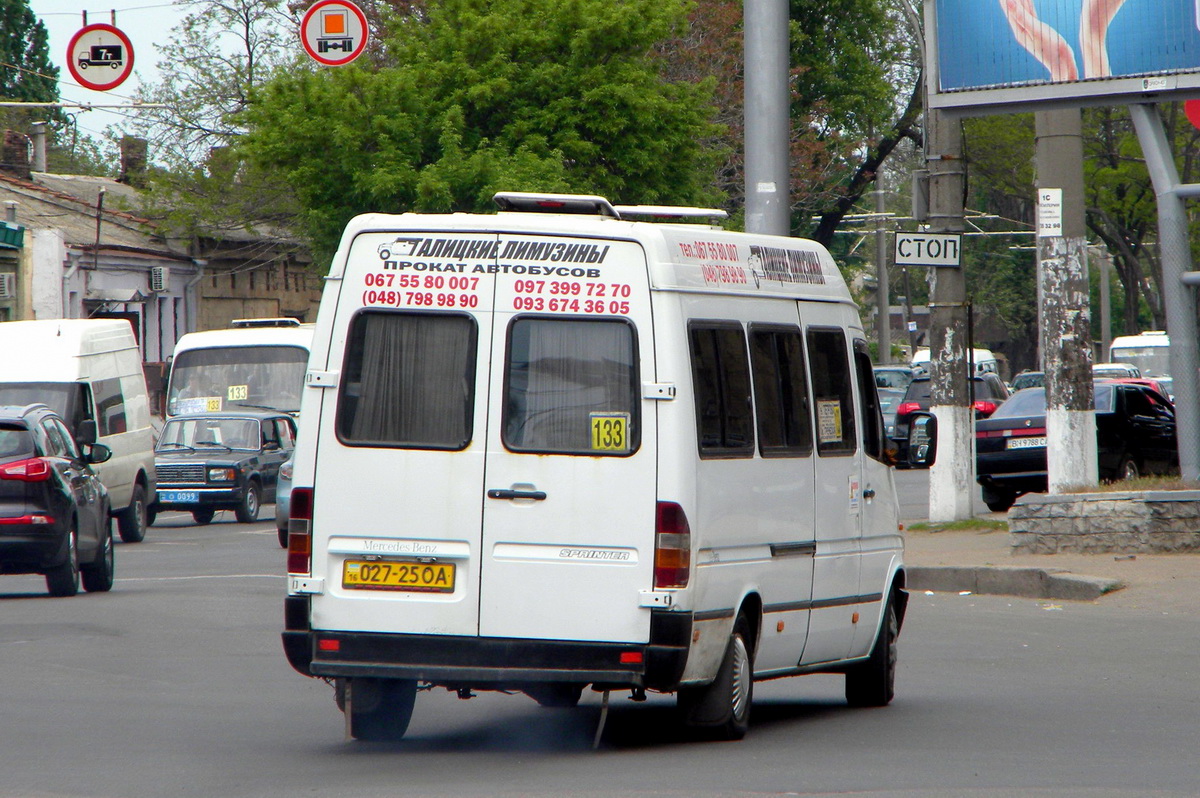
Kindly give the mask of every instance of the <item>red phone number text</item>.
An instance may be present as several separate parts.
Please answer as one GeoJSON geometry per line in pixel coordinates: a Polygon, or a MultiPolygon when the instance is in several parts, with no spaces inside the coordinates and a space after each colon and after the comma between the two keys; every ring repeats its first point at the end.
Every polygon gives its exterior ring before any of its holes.
{"type": "Polygon", "coordinates": [[[609,301],[597,300],[532,296],[515,296],[513,300],[513,308],[518,311],[541,311],[573,313],[627,315],[630,311],[630,305],[629,301],[613,300],[609,301]]]}
{"type": "Polygon", "coordinates": [[[380,305],[396,307],[404,306],[448,308],[478,308],[480,298],[474,294],[437,293],[431,292],[379,290],[368,290],[363,292],[363,305],[380,305]]]}

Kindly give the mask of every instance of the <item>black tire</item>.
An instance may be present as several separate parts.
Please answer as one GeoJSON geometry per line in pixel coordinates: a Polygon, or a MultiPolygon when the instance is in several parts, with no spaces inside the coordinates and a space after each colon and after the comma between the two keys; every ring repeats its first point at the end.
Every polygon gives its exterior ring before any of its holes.
{"type": "MultiPolygon", "coordinates": [[[[354,739],[366,741],[398,741],[402,739],[410,722],[415,702],[417,683],[413,680],[357,678],[340,683],[344,686],[348,681],[351,693],[350,733],[354,739]]],[[[344,707],[344,692],[343,701],[338,703],[344,707]]]]}
{"type": "Polygon", "coordinates": [[[748,730],[753,696],[753,656],[751,646],[750,625],[743,614],[738,616],[716,679],[709,685],[699,688],[683,688],[678,693],[677,702],[686,726],[704,731],[706,735],[719,740],[738,740],[743,738],[748,730]]]}
{"type": "Polygon", "coordinates": [[[982,497],[984,502],[991,512],[1007,512],[1014,504],[1018,495],[1017,493],[1000,489],[988,487],[983,487],[982,492],[982,497]]]}
{"type": "Polygon", "coordinates": [[[147,500],[145,487],[140,484],[135,484],[129,506],[117,514],[118,527],[121,540],[126,543],[143,542],[148,524],[147,517],[147,500]]]}
{"type": "Polygon", "coordinates": [[[149,527],[153,525],[157,517],[157,510],[148,506],[146,513],[146,526],[149,527]]]}
{"type": "Polygon", "coordinates": [[[81,569],[82,587],[88,592],[108,592],[114,584],[115,572],[115,549],[110,522],[104,532],[104,538],[93,563],[81,569]]]}
{"type": "Polygon", "coordinates": [[[524,692],[536,701],[540,706],[548,708],[572,708],[578,705],[584,688],[584,684],[562,683],[531,685],[525,688],[524,692]]]}
{"type": "Polygon", "coordinates": [[[215,510],[211,508],[204,508],[191,511],[194,520],[197,524],[204,525],[210,524],[215,515],[215,510]]]}
{"type": "Polygon", "coordinates": [[[1122,481],[1136,479],[1141,476],[1141,470],[1136,460],[1131,455],[1126,455],[1122,459],[1117,469],[1115,477],[1115,481],[1122,481]]]}
{"type": "Polygon", "coordinates": [[[252,523],[257,520],[261,506],[261,489],[257,481],[250,481],[241,502],[235,510],[236,520],[241,523],[252,523]]]}
{"type": "Polygon", "coordinates": [[[889,598],[884,610],[883,621],[868,660],[849,669],[846,674],[845,695],[850,707],[879,707],[888,705],[894,696],[895,673],[897,657],[897,640],[899,632],[899,622],[893,601],[889,598]]]}
{"type": "Polygon", "coordinates": [[[69,597],[77,594],[80,586],[80,574],[78,566],[77,534],[73,524],[68,536],[68,549],[66,562],[45,572],[45,577],[49,594],[55,597],[69,597]]]}
{"type": "Polygon", "coordinates": [[[286,549],[288,545],[288,531],[286,527],[284,528],[277,528],[277,533],[280,546],[286,549]]]}

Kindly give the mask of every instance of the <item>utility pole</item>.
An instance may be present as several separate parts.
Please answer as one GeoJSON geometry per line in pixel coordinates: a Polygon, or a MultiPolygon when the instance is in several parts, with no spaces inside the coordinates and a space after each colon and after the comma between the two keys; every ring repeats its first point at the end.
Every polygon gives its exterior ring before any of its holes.
{"type": "Polygon", "coordinates": [[[876,259],[877,281],[876,304],[877,347],[878,351],[877,362],[881,364],[888,364],[892,363],[891,352],[890,319],[890,291],[888,270],[887,233],[884,214],[886,209],[886,197],[881,176],[877,176],[875,181],[876,237],[876,259]]]}
{"type": "Polygon", "coordinates": [[[1039,331],[1046,385],[1046,406],[1048,486],[1050,494],[1063,493],[1068,486],[1098,485],[1098,450],[1094,404],[1086,232],[1085,223],[1081,111],[1074,109],[1035,112],[1038,225],[1039,331]]]}
{"type": "Polygon", "coordinates": [[[744,83],[746,228],[748,232],[788,236],[791,232],[788,165],[790,136],[789,93],[788,0],[744,0],[744,83]]]}
{"type": "MultiPolygon", "coordinates": [[[[967,371],[967,309],[965,276],[961,268],[931,267],[930,333],[931,409],[938,421],[938,456],[930,472],[930,521],[943,522],[967,519],[973,517],[973,498],[978,490],[974,480],[974,430],[967,371]]],[[[965,172],[961,121],[937,109],[930,109],[926,103],[926,155],[930,184],[929,218],[931,233],[959,233],[963,231],[965,172]]]]}

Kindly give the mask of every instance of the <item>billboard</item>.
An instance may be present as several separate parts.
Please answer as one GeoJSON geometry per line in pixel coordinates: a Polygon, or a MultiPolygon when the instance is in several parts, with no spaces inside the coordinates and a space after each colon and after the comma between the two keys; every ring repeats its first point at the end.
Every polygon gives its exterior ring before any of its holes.
{"type": "Polygon", "coordinates": [[[973,108],[985,112],[1014,104],[1051,105],[1158,101],[1200,96],[1200,0],[926,0],[927,28],[935,30],[930,69],[936,79],[930,85],[930,106],[947,110],[973,108]]]}

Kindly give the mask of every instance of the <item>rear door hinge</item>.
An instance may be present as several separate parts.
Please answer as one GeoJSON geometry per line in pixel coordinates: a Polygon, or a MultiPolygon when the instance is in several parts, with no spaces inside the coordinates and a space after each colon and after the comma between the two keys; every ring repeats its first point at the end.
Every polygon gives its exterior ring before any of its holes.
{"type": "Polygon", "coordinates": [[[676,398],[676,387],[674,383],[643,383],[643,398],[653,400],[672,400],[676,398]]]}
{"type": "Polygon", "coordinates": [[[306,372],[305,379],[305,383],[308,387],[321,388],[333,388],[337,386],[338,382],[339,372],[335,371],[323,371],[311,370],[306,372]]]}

